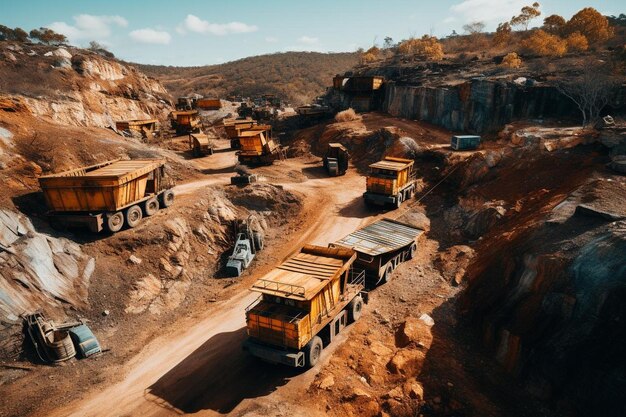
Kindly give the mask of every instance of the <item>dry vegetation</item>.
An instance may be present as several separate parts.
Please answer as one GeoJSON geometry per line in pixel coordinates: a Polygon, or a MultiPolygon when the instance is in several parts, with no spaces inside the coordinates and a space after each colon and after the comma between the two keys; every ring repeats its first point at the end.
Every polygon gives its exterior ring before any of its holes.
{"type": "Polygon", "coordinates": [[[358,63],[358,55],[354,53],[287,52],[251,57],[218,65],[195,67],[154,66],[135,64],[142,72],[159,79],[173,96],[182,96],[196,93],[207,96],[224,96],[231,95],[254,96],[264,94],[275,94],[294,105],[310,103],[316,96],[323,94],[330,79],[336,74],[345,72],[358,63]]]}

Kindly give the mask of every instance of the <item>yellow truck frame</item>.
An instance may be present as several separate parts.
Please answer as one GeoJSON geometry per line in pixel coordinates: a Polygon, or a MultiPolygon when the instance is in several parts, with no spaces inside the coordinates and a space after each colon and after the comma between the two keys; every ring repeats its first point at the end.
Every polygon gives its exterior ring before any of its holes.
{"type": "Polygon", "coordinates": [[[227,135],[231,142],[231,149],[239,149],[240,147],[239,136],[242,131],[249,129],[257,125],[257,122],[251,118],[245,118],[241,119],[225,119],[223,122],[223,126],[227,135]]]}
{"type": "Polygon", "coordinates": [[[217,137],[199,133],[189,134],[189,138],[188,142],[189,148],[193,156],[197,158],[208,155],[212,155],[214,153],[213,144],[214,146],[214,141],[218,139],[217,137]]]}
{"type": "Polygon", "coordinates": [[[414,165],[414,161],[409,159],[390,157],[385,157],[384,159],[369,166],[370,171],[366,179],[366,191],[363,195],[366,206],[381,205],[379,206],[391,205],[397,208],[401,206],[402,202],[411,198],[415,194],[416,183],[415,174],[413,169],[414,165]]]}
{"type": "Polygon", "coordinates": [[[199,113],[197,110],[186,110],[184,111],[174,111],[170,113],[172,128],[176,130],[176,134],[179,135],[190,133],[199,133],[200,131],[201,123],[199,113]]]}
{"type": "Polygon", "coordinates": [[[357,255],[352,249],[323,247],[312,245],[305,245],[296,253],[253,284],[251,290],[262,294],[246,310],[246,318],[248,338],[244,344],[244,349],[253,355],[271,363],[278,363],[296,367],[314,367],[319,360],[323,348],[333,341],[343,328],[360,317],[364,302],[367,302],[367,295],[364,291],[365,276],[363,271],[356,272],[352,267],[357,255]]]}
{"type": "Polygon", "coordinates": [[[126,225],[131,228],[137,226],[144,216],[150,216],[156,213],[160,207],[168,207],[173,204],[174,195],[171,189],[173,182],[167,176],[165,170],[165,161],[160,159],[142,160],[121,160],[117,159],[94,165],[39,177],[39,182],[49,209],[48,216],[53,226],[87,226],[92,232],[99,232],[106,228],[110,232],[114,233],[120,230],[126,225]]]}
{"type": "Polygon", "coordinates": [[[272,135],[272,127],[269,125],[258,125],[240,132],[238,138],[241,149],[237,152],[238,160],[241,164],[252,165],[268,165],[272,164],[274,160],[279,159],[283,156],[280,144],[275,141],[272,135]]]}
{"type": "Polygon", "coordinates": [[[126,131],[130,133],[135,132],[139,133],[144,138],[153,138],[153,133],[157,130],[158,120],[156,119],[133,119],[135,120],[116,121],[116,131],[126,131]]]}

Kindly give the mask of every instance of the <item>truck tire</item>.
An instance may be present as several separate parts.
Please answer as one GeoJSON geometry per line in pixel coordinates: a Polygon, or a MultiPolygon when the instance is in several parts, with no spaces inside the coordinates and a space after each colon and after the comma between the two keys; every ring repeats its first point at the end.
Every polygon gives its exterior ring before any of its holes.
{"type": "Polygon", "coordinates": [[[390,282],[393,271],[393,267],[391,263],[389,263],[385,270],[385,271],[381,280],[381,283],[385,283],[390,282]]]}
{"type": "Polygon", "coordinates": [[[154,197],[153,197],[149,199],[144,203],[144,212],[146,216],[151,216],[155,214],[159,209],[160,207],[158,199],[154,197]]]}
{"type": "Polygon", "coordinates": [[[413,259],[417,250],[417,246],[415,242],[413,243],[412,243],[409,249],[408,254],[408,259],[413,259]]]}
{"type": "Polygon", "coordinates": [[[257,232],[253,232],[253,240],[256,251],[257,252],[263,249],[264,245],[264,241],[263,236],[261,233],[257,232]]]}
{"type": "Polygon", "coordinates": [[[396,198],[396,205],[395,203],[396,208],[400,208],[403,200],[402,197],[402,193],[399,193],[396,198]]]}
{"type": "Polygon", "coordinates": [[[118,212],[108,214],[106,217],[106,222],[107,230],[111,232],[111,233],[115,233],[119,231],[123,228],[124,224],[124,217],[123,213],[118,211],[118,212]]]}
{"type": "Polygon", "coordinates": [[[174,194],[172,190],[167,190],[160,195],[161,201],[162,206],[166,208],[171,206],[173,204],[174,200],[174,194]]]}
{"type": "Polygon", "coordinates": [[[363,300],[359,294],[348,304],[348,319],[349,323],[357,321],[360,317],[362,313],[363,304],[363,300]]]}
{"type": "Polygon", "coordinates": [[[143,217],[143,214],[141,208],[137,205],[133,205],[135,206],[132,206],[126,210],[126,222],[129,227],[132,228],[136,227],[141,221],[143,217]]]}
{"type": "Polygon", "coordinates": [[[305,355],[305,361],[306,367],[311,368],[315,366],[319,361],[323,348],[323,344],[321,338],[317,336],[314,336],[305,347],[304,351],[305,355]]]}

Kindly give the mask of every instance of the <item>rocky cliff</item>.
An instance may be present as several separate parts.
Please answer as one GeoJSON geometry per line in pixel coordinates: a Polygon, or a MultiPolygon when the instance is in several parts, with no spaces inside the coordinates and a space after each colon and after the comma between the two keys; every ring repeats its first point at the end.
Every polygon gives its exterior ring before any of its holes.
{"type": "Polygon", "coordinates": [[[382,109],[392,115],[432,123],[454,131],[481,133],[497,130],[515,119],[527,119],[577,116],[573,102],[564,99],[555,88],[547,86],[528,86],[502,80],[490,80],[483,78],[476,78],[461,83],[439,86],[416,86],[397,84],[392,81],[386,83],[385,97],[382,109]]]}
{"type": "Polygon", "coordinates": [[[108,127],[118,120],[154,118],[165,119],[170,108],[171,98],[163,86],[156,80],[148,77],[134,68],[111,58],[107,58],[87,50],[69,47],[53,47],[31,44],[20,44],[9,42],[0,42],[0,91],[11,97],[22,98],[32,113],[37,116],[59,124],[81,126],[108,127]]]}

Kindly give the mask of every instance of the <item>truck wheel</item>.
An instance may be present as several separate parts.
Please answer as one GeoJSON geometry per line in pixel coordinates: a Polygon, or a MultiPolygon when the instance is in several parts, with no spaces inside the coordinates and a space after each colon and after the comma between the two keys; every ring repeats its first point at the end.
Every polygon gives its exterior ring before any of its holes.
{"type": "Polygon", "coordinates": [[[360,317],[362,313],[363,304],[363,300],[359,294],[349,303],[348,308],[348,319],[350,323],[357,321],[360,317]]]}
{"type": "Polygon", "coordinates": [[[391,276],[393,272],[393,266],[390,264],[389,264],[386,269],[381,281],[382,283],[386,283],[390,281],[391,280],[391,276]]]}
{"type": "Polygon", "coordinates": [[[400,208],[403,200],[402,197],[402,193],[399,193],[396,198],[396,208],[400,208]]]}
{"type": "Polygon", "coordinates": [[[150,216],[155,214],[159,209],[160,207],[158,199],[154,197],[152,197],[145,202],[144,207],[144,212],[146,216],[150,216]]]}
{"type": "Polygon", "coordinates": [[[253,239],[255,247],[257,252],[263,249],[264,245],[264,241],[263,236],[261,233],[257,232],[253,232],[253,239]]]}
{"type": "Polygon", "coordinates": [[[143,215],[141,208],[137,205],[134,205],[127,209],[126,214],[126,220],[127,224],[130,228],[134,228],[135,227],[141,222],[143,215]]]}
{"type": "Polygon", "coordinates": [[[408,259],[413,259],[417,250],[417,246],[416,243],[414,243],[410,246],[408,254],[408,259]]]}
{"type": "Polygon", "coordinates": [[[115,233],[121,230],[124,225],[124,216],[122,212],[117,212],[107,215],[106,220],[107,224],[107,228],[110,232],[115,233]]]}
{"type": "Polygon", "coordinates": [[[305,347],[305,355],[306,367],[310,368],[314,367],[318,362],[320,358],[323,347],[322,340],[318,336],[314,336],[305,347]]]}
{"type": "Polygon", "coordinates": [[[174,194],[172,190],[166,190],[166,191],[162,193],[160,197],[162,205],[166,208],[171,206],[173,204],[174,200],[174,194]]]}

